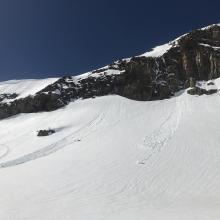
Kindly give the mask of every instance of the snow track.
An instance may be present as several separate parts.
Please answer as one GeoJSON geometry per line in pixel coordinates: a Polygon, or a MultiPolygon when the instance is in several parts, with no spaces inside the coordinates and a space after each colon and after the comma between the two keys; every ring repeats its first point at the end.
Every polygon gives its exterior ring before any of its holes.
{"type": "Polygon", "coordinates": [[[143,165],[156,153],[162,150],[168,143],[170,141],[177,130],[182,116],[183,112],[187,112],[186,105],[183,103],[186,103],[187,99],[187,98],[183,99],[182,97],[177,97],[173,100],[174,104],[173,107],[165,118],[161,122],[152,132],[151,134],[145,137],[144,138],[141,147],[146,149],[147,151],[147,155],[145,159],[139,160],[138,159],[137,164],[139,164],[143,165]]]}
{"type": "Polygon", "coordinates": [[[26,219],[37,220],[70,220],[74,219],[93,220],[137,220],[141,219],[160,220],[215,220],[220,219],[220,171],[219,124],[220,116],[217,110],[220,106],[219,94],[208,96],[190,96],[183,92],[168,100],[148,102],[139,102],[130,100],[117,96],[110,96],[84,100],[79,100],[63,108],[53,112],[23,114],[4,120],[0,121],[0,183],[0,219],[9,220],[22,220],[26,219]],[[37,137],[36,130],[49,128],[55,128],[56,133],[47,137],[37,137]]]}
{"type": "Polygon", "coordinates": [[[0,149],[0,159],[4,158],[9,152],[10,151],[8,146],[4,144],[1,144],[0,149]]]}
{"type": "MultiPolygon", "coordinates": [[[[88,124],[84,125],[80,128],[71,134],[65,137],[53,144],[47,146],[43,148],[30,153],[19,157],[15,159],[0,163],[0,168],[4,168],[14,166],[34,160],[38,159],[39,158],[47,156],[63,148],[73,144],[78,142],[82,140],[90,135],[90,133],[94,132],[94,129],[97,129],[98,126],[102,121],[104,117],[105,113],[103,112],[98,114],[95,118],[91,120],[88,124]]],[[[8,153],[9,152],[9,148],[5,145],[2,146],[6,149],[4,149],[4,153],[0,154],[0,159],[4,158],[8,153]]]]}

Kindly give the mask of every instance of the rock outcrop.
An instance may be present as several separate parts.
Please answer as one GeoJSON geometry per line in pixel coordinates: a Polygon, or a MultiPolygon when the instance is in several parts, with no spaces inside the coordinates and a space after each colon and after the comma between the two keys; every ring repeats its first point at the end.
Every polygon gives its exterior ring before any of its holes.
{"type": "Polygon", "coordinates": [[[47,129],[49,130],[40,130],[37,132],[37,136],[42,137],[51,135],[55,133],[55,130],[51,129],[47,129]]]}
{"type": "Polygon", "coordinates": [[[4,101],[5,100],[10,100],[14,99],[19,95],[15,93],[2,93],[4,94],[0,94],[0,102],[4,101]]]}
{"type": "Polygon", "coordinates": [[[201,88],[200,88],[196,86],[195,87],[188,90],[187,93],[191,95],[197,95],[201,96],[199,95],[205,95],[203,94],[207,95],[211,95],[217,92],[217,89],[212,89],[208,90],[201,88]]]}
{"type": "MultiPolygon", "coordinates": [[[[20,113],[24,113],[44,111],[51,111],[67,105],[71,101],[81,98],[83,99],[113,94],[119,95],[131,99],[143,101],[163,99],[169,98],[176,92],[182,89],[190,87],[194,83],[199,80],[208,80],[220,77],[220,25],[212,25],[205,28],[193,31],[178,38],[166,44],[167,51],[153,56],[147,53],[142,56],[137,56],[132,58],[120,60],[108,66],[89,73],[74,77],[70,76],[60,78],[59,80],[40,91],[36,95],[27,97],[22,99],[16,99],[9,103],[0,103],[0,119],[5,118],[20,113]]],[[[193,93],[199,89],[194,89],[193,93]]]]}

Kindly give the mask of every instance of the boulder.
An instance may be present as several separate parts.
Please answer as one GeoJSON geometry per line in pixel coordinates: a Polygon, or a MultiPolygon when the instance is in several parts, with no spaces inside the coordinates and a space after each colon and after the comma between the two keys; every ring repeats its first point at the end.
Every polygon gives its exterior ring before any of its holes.
{"type": "Polygon", "coordinates": [[[51,129],[47,129],[49,130],[39,130],[37,136],[47,136],[51,135],[55,133],[55,130],[51,129]]]}
{"type": "Polygon", "coordinates": [[[193,87],[195,88],[192,88],[188,90],[187,91],[188,94],[193,95],[197,95],[201,96],[199,95],[205,95],[203,94],[207,95],[210,95],[218,92],[218,91],[217,89],[213,89],[207,90],[197,87],[193,87]]]}

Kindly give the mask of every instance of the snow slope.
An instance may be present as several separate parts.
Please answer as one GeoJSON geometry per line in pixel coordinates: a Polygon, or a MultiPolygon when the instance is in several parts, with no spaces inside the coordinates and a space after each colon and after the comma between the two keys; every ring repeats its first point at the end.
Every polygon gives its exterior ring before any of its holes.
{"type": "MultiPolygon", "coordinates": [[[[220,115],[218,111],[220,107],[220,97],[218,93],[210,96],[191,96],[184,92],[180,92],[173,98],[161,101],[145,102],[132,101],[118,96],[110,96],[76,101],[57,111],[31,114],[22,114],[0,121],[0,219],[7,220],[71,220],[75,219],[86,220],[214,220],[220,219],[220,140],[219,129],[220,115]],[[40,129],[47,129],[48,127],[56,129],[56,133],[47,137],[36,137],[36,131],[40,129]]],[[[220,81],[215,80],[215,86],[219,89],[220,81]]]]}
{"type": "Polygon", "coordinates": [[[173,43],[169,42],[171,43],[169,43],[162,45],[158,46],[154,48],[149,52],[147,52],[139,56],[150,57],[159,57],[165,54],[168,50],[172,48],[173,44],[172,46],[173,43]]]}
{"type": "Polygon", "coordinates": [[[23,98],[28,96],[29,95],[33,95],[39,91],[43,89],[48,85],[53,83],[59,79],[57,78],[49,78],[45,79],[35,79],[17,80],[12,80],[0,82],[0,94],[5,93],[15,93],[19,95],[17,98],[23,98]]]}

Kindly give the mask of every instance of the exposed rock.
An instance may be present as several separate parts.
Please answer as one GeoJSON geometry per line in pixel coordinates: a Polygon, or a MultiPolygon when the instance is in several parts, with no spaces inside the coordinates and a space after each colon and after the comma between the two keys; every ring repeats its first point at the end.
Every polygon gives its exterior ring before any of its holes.
{"type": "Polygon", "coordinates": [[[207,85],[209,86],[210,85],[214,85],[214,83],[212,82],[208,82],[207,85]]]}
{"type": "Polygon", "coordinates": [[[6,99],[10,100],[13,99],[17,98],[18,94],[14,93],[2,93],[4,94],[0,94],[0,102],[4,101],[6,99]]]}
{"type": "Polygon", "coordinates": [[[55,133],[55,130],[51,129],[47,129],[49,130],[39,130],[37,136],[47,136],[51,135],[55,133]]]}
{"type": "Polygon", "coordinates": [[[218,92],[218,91],[217,89],[213,89],[207,90],[197,87],[194,87],[194,88],[187,90],[187,93],[191,95],[197,95],[201,96],[199,95],[205,95],[203,94],[207,95],[210,95],[218,92]]]}
{"type": "Polygon", "coordinates": [[[189,79],[190,84],[189,82],[189,87],[193,88],[194,86],[195,88],[196,83],[195,78],[191,77],[189,79]]]}
{"type": "Polygon", "coordinates": [[[169,43],[170,45],[169,50],[160,56],[154,57],[146,56],[139,56],[115,62],[106,67],[99,69],[88,74],[76,77],[69,76],[60,78],[59,80],[40,91],[35,95],[20,99],[15,100],[10,103],[0,103],[0,119],[5,118],[20,113],[24,113],[55,110],[66,105],[70,102],[80,98],[84,99],[113,94],[119,95],[131,99],[143,101],[163,99],[171,97],[174,93],[184,88],[192,87],[193,89],[188,91],[189,94],[208,94],[216,92],[216,90],[205,90],[198,88],[193,88],[198,80],[209,80],[220,77],[220,25],[213,25],[207,28],[193,31],[169,43]]]}
{"type": "Polygon", "coordinates": [[[6,118],[20,113],[31,113],[43,111],[50,111],[55,110],[65,105],[59,98],[61,97],[57,95],[52,93],[48,94],[40,93],[42,94],[37,94],[34,96],[29,96],[25,98],[19,99],[16,100],[10,103],[0,103],[0,119],[6,118]]]}

